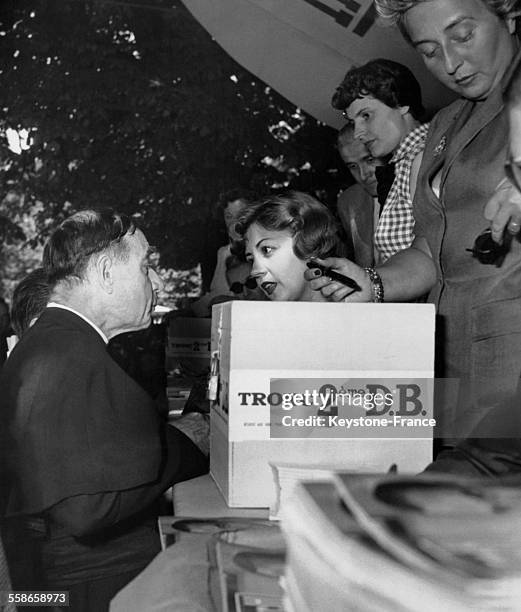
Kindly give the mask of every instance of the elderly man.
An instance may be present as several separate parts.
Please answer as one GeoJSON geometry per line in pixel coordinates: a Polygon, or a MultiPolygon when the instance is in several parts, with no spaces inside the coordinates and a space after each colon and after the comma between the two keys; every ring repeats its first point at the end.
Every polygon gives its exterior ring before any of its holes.
{"type": "Polygon", "coordinates": [[[106,351],[107,340],[120,333],[148,327],[156,294],[162,283],[149,264],[150,247],[144,235],[128,217],[107,212],[82,211],[65,220],[48,240],[42,262],[52,289],[48,307],[17,345],[3,368],[0,380],[0,435],[7,437],[0,444],[5,453],[9,477],[4,526],[8,559],[15,589],[69,590],[71,606],[66,610],[103,612],[116,592],[145,567],[160,549],[156,525],[158,499],[171,484],[205,473],[208,460],[185,434],[163,422],[148,394],[115,363],[106,351]],[[29,573],[28,560],[39,567],[38,575],[29,573]]]}
{"type": "Polygon", "coordinates": [[[346,124],[338,133],[337,141],[338,151],[343,161],[350,171],[356,183],[345,190],[339,196],[337,202],[337,211],[349,241],[348,252],[352,253],[353,261],[362,267],[370,267],[374,266],[378,257],[378,252],[375,248],[373,239],[380,212],[380,205],[377,199],[377,182],[375,174],[375,167],[381,163],[373,158],[366,146],[359,140],[354,138],[352,124],[346,124]]]}

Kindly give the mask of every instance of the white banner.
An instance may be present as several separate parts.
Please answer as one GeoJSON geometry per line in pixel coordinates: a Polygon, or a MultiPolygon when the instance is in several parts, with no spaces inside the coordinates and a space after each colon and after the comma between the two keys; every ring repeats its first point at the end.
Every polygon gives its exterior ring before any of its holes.
{"type": "Polygon", "coordinates": [[[441,108],[455,97],[429,75],[417,53],[403,40],[397,29],[377,25],[372,0],[183,0],[184,4],[230,56],[293,103],[318,119],[334,127],[340,127],[343,123],[341,113],[330,106],[332,94],[349,68],[379,57],[395,60],[405,64],[411,68],[421,84],[424,97],[424,104],[430,108],[441,108]]]}

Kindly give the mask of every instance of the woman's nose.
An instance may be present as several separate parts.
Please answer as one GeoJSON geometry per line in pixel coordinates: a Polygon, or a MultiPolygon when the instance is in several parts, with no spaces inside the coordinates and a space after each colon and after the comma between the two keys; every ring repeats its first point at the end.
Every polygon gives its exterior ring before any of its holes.
{"type": "Polygon", "coordinates": [[[265,273],[266,272],[264,268],[259,261],[255,260],[253,260],[251,269],[250,276],[254,278],[258,278],[262,277],[265,273]]]}
{"type": "Polygon", "coordinates": [[[455,74],[458,69],[462,64],[462,60],[457,50],[453,46],[449,44],[444,50],[444,66],[447,74],[451,75],[455,74]]]}
{"type": "Polygon", "coordinates": [[[362,123],[356,122],[355,121],[353,135],[355,140],[363,140],[366,134],[366,130],[364,125],[362,123]]]}

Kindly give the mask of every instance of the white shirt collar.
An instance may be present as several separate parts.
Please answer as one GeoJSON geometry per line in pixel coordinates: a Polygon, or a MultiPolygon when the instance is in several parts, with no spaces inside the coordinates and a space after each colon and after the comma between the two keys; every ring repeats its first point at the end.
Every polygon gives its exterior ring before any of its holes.
{"type": "Polygon", "coordinates": [[[52,307],[59,308],[70,311],[75,314],[81,318],[93,328],[95,329],[97,333],[101,336],[105,344],[108,344],[108,339],[104,333],[99,327],[83,314],[72,308],[55,302],[49,302],[46,307],[52,307]]]}

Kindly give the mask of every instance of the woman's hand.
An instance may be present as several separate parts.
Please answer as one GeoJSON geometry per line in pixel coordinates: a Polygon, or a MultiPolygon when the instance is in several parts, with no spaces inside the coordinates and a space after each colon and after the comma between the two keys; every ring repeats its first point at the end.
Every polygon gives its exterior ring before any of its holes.
{"type": "Polygon", "coordinates": [[[521,229],[521,194],[518,189],[514,186],[505,178],[498,185],[493,195],[485,206],[484,213],[485,218],[490,221],[491,233],[493,239],[500,244],[502,243],[505,230],[512,235],[518,235],[521,229]]]}
{"type": "Polygon", "coordinates": [[[316,291],[320,291],[324,297],[331,301],[338,302],[371,302],[372,290],[371,282],[366,271],[362,268],[348,260],[343,258],[329,257],[331,258],[320,259],[316,258],[317,263],[349,277],[358,283],[362,289],[361,291],[353,291],[353,289],[329,278],[326,273],[322,273],[317,268],[313,268],[306,270],[304,275],[306,280],[310,282],[312,289],[316,291]]]}

